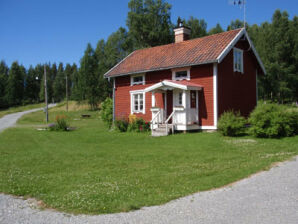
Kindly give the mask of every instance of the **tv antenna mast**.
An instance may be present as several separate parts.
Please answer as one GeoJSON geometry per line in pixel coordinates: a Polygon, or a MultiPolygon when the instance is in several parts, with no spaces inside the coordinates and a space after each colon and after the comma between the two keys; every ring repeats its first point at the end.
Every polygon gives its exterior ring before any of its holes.
{"type": "Polygon", "coordinates": [[[236,5],[240,7],[241,10],[243,7],[243,14],[244,12],[243,18],[244,16],[243,21],[244,19],[243,23],[244,21],[243,25],[245,29],[246,27],[246,0],[230,0],[230,2],[229,0],[230,4],[236,5]]]}

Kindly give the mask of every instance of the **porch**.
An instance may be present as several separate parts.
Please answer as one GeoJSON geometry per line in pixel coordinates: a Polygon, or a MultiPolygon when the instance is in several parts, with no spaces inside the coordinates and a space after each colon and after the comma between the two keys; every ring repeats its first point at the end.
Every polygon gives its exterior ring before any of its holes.
{"type": "Polygon", "coordinates": [[[159,136],[168,135],[170,132],[179,131],[196,130],[200,128],[199,123],[199,91],[201,91],[203,87],[200,85],[184,80],[180,81],[168,80],[164,80],[145,89],[145,92],[152,92],[152,106],[151,110],[152,116],[151,124],[152,136],[159,136]],[[159,94],[159,98],[155,96],[159,94]]]}

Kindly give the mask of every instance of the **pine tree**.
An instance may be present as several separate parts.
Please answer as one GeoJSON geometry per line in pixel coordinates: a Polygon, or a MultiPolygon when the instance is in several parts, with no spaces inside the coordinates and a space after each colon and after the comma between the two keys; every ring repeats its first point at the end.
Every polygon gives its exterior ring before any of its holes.
{"type": "Polygon", "coordinates": [[[208,33],[208,35],[210,35],[220,33],[224,31],[218,22],[215,27],[210,29],[208,33]]]}
{"type": "Polygon", "coordinates": [[[55,101],[56,102],[58,102],[64,99],[66,94],[65,92],[66,90],[66,81],[64,72],[63,63],[59,63],[57,74],[54,81],[53,88],[53,93],[55,101]]]}
{"type": "Polygon", "coordinates": [[[7,86],[7,99],[10,107],[11,106],[21,105],[23,100],[24,88],[24,83],[25,73],[26,71],[24,67],[18,64],[18,62],[13,62],[9,71],[9,74],[7,86]]]}
{"type": "Polygon", "coordinates": [[[40,84],[35,70],[31,65],[26,75],[25,82],[25,101],[30,103],[34,103],[39,102],[39,98],[40,84]]]}
{"type": "Polygon", "coordinates": [[[86,99],[92,110],[96,109],[98,106],[99,101],[100,97],[100,92],[99,77],[96,72],[97,64],[96,57],[93,49],[90,43],[88,43],[88,44],[83,57],[80,62],[79,76],[79,80],[78,80],[80,91],[79,89],[80,99],[82,100],[86,99]]]}
{"type": "Polygon", "coordinates": [[[0,64],[0,109],[3,108],[7,108],[8,106],[8,104],[6,96],[7,87],[8,79],[8,74],[9,70],[8,67],[4,61],[1,61],[0,64]]]}

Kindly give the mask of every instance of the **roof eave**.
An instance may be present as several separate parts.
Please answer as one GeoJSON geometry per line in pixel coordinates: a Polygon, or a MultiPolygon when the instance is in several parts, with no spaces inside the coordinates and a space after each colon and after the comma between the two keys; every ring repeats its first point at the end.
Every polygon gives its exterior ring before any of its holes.
{"type": "Polygon", "coordinates": [[[203,63],[186,64],[182,65],[172,66],[161,68],[157,68],[145,70],[135,71],[136,72],[123,73],[110,76],[109,76],[105,75],[110,72],[105,73],[104,77],[107,78],[111,78],[123,76],[132,75],[142,73],[158,71],[171,69],[187,67],[191,66],[195,66],[205,64],[211,64],[217,62],[217,60],[210,60],[212,61],[201,62],[203,63]]]}

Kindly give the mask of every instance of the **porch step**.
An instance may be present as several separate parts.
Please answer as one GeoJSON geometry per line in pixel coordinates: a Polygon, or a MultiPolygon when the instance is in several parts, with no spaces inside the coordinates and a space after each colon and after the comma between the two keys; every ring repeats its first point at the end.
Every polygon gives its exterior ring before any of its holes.
{"type": "Polygon", "coordinates": [[[151,131],[151,135],[154,137],[166,136],[170,134],[169,133],[171,133],[172,127],[170,126],[168,126],[168,132],[166,130],[166,126],[160,125],[158,128],[154,129],[151,131]]]}

